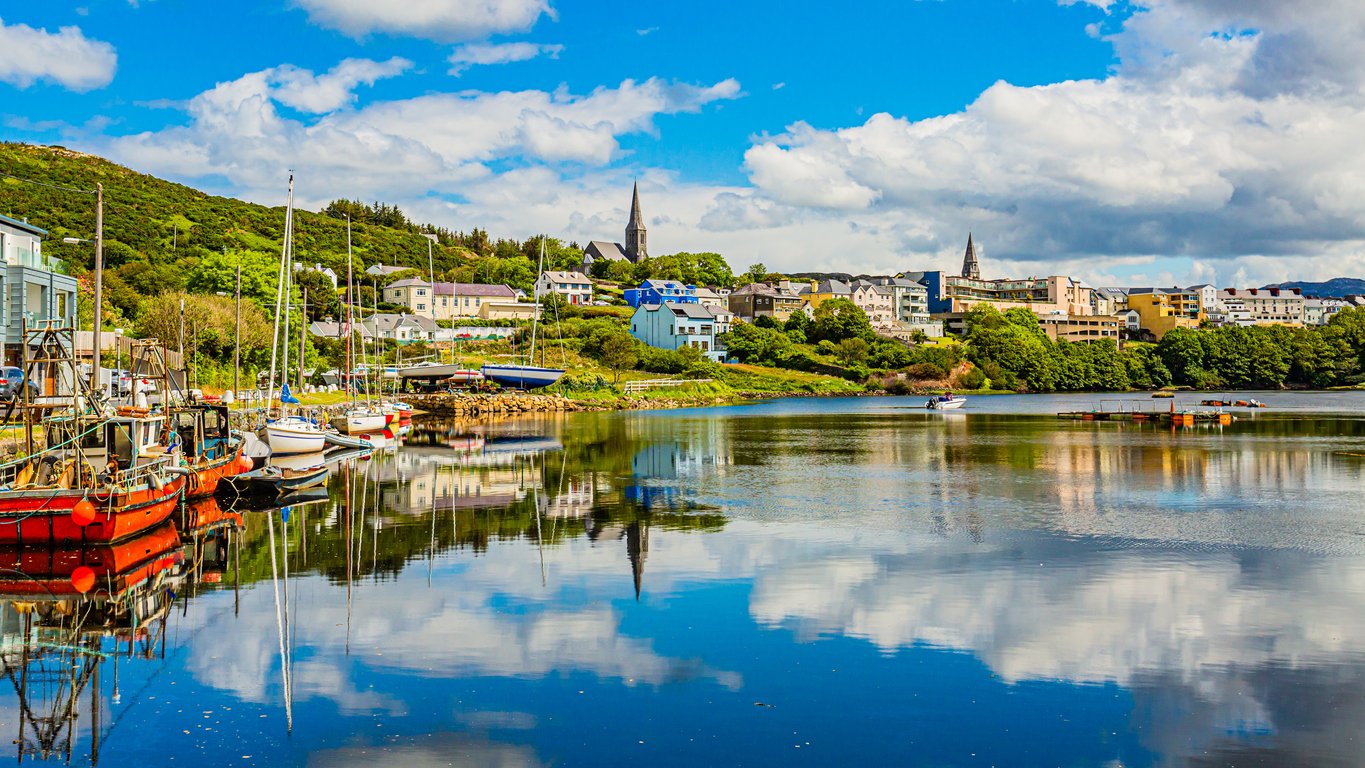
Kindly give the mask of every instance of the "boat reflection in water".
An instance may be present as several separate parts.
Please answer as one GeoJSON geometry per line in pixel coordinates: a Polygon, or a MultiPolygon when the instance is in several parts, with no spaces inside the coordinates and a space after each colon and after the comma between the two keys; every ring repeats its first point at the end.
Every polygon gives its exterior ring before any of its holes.
{"type": "Polygon", "coordinates": [[[99,546],[0,548],[0,666],[17,702],[12,737],[18,761],[30,758],[72,761],[83,737],[88,741],[89,763],[97,762],[103,733],[110,725],[109,705],[120,700],[118,665],[120,655],[150,659],[165,652],[168,613],[181,580],[184,560],[175,526],[169,523],[117,544],[99,546]],[[112,657],[115,667],[112,681],[101,679],[101,670],[112,657]]]}
{"type": "Polygon", "coordinates": [[[774,764],[1359,765],[1359,718],[1365,714],[1365,545],[1359,535],[1359,420],[1256,418],[1199,434],[1120,424],[1082,424],[971,409],[948,421],[892,397],[646,414],[616,413],[418,423],[410,434],[365,455],[329,454],[327,485],[249,509],[225,498],[181,511],[173,531],[126,551],[10,552],[4,620],[6,663],[28,698],[51,694],[23,683],[44,674],[78,694],[23,710],[16,693],[0,695],[0,728],[30,756],[88,752],[98,723],[102,765],[146,764],[158,755],[192,755],[201,767],[246,764],[595,764],[637,758],[655,764],[774,764]],[[114,636],[153,652],[152,665],[110,656],[114,636]],[[28,717],[48,711],[78,739],[28,717]],[[121,701],[113,703],[110,665],[121,663],[121,701]]]}

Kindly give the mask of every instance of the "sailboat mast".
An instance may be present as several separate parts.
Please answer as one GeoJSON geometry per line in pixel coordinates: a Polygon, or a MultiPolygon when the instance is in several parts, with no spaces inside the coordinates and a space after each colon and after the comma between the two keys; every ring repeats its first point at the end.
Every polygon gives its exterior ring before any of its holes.
{"type": "Polygon", "coordinates": [[[355,404],[355,394],[351,375],[354,369],[352,341],[353,304],[355,293],[353,282],[352,261],[351,219],[347,214],[347,270],[346,335],[347,339],[344,358],[345,374],[343,379],[346,383],[352,408],[355,404]]]}
{"type": "Polygon", "coordinates": [[[277,297],[275,307],[275,316],[272,337],[272,347],[270,371],[268,383],[266,409],[268,414],[274,395],[274,388],[280,328],[280,309],[283,298],[284,279],[290,240],[292,223],[293,189],[293,177],[292,172],[289,177],[284,236],[284,241],[282,247],[282,258],[277,285],[277,297]]]}
{"type": "Polygon", "coordinates": [[[539,258],[536,276],[536,281],[533,293],[535,301],[533,313],[533,323],[530,354],[528,359],[530,365],[535,365],[536,338],[538,330],[538,320],[540,312],[540,284],[543,272],[545,249],[545,236],[542,234],[541,238],[539,258]]]}

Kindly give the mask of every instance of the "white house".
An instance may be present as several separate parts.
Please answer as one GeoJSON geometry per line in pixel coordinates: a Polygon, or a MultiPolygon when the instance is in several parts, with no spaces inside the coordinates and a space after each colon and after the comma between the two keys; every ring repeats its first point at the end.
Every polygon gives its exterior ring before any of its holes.
{"type": "Polygon", "coordinates": [[[723,345],[718,346],[717,336],[729,330],[730,317],[717,318],[711,309],[701,304],[687,304],[665,303],[651,305],[647,304],[639,306],[631,318],[631,334],[644,343],[657,348],[675,350],[689,346],[701,350],[704,356],[716,361],[722,361],[726,355],[723,345]]]}
{"type": "Polygon", "coordinates": [[[592,303],[593,291],[593,284],[590,278],[581,272],[544,271],[539,277],[536,288],[539,294],[543,296],[551,292],[559,294],[568,304],[583,305],[588,305],[592,303]]]}

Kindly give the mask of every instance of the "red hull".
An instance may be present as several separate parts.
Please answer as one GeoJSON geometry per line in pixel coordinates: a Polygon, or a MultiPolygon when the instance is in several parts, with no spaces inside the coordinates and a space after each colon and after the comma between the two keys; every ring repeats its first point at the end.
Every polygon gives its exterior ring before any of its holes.
{"type": "Polygon", "coordinates": [[[178,529],[184,534],[188,536],[223,527],[241,528],[243,521],[241,513],[224,511],[212,497],[188,503],[181,508],[176,519],[178,529]]]}
{"type": "Polygon", "coordinates": [[[0,580],[0,595],[21,595],[65,597],[81,594],[73,579],[78,568],[88,568],[93,576],[93,592],[103,594],[118,594],[154,575],[183,561],[179,537],[174,525],[166,524],[119,543],[90,546],[52,547],[0,547],[0,572],[6,574],[0,580]]]}
{"type": "Polygon", "coordinates": [[[183,476],[176,476],[161,489],[147,488],[119,494],[98,493],[81,490],[32,490],[0,492],[0,544],[15,543],[22,544],[57,543],[69,544],[114,542],[147,530],[167,520],[181,497],[187,481],[183,476]],[[78,525],[72,514],[76,505],[87,498],[95,508],[95,518],[85,526],[78,525]]]}
{"type": "Polygon", "coordinates": [[[212,461],[197,469],[191,478],[185,494],[186,499],[196,499],[212,496],[216,491],[220,482],[224,479],[233,477],[240,473],[240,467],[238,463],[241,453],[240,449],[234,454],[212,461]]]}

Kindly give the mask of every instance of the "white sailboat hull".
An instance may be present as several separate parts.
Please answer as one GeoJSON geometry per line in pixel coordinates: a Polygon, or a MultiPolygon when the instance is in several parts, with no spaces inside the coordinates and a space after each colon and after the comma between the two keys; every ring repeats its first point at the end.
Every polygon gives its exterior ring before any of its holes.
{"type": "Polygon", "coordinates": [[[311,422],[294,417],[290,417],[266,424],[266,440],[274,456],[313,453],[322,451],[325,445],[325,436],[321,428],[311,422]]]}
{"type": "Polygon", "coordinates": [[[383,430],[388,420],[387,416],[384,412],[368,410],[352,411],[345,416],[345,426],[348,433],[370,432],[383,430]]]}
{"type": "Polygon", "coordinates": [[[484,376],[479,371],[466,369],[457,364],[436,364],[432,365],[418,365],[400,368],[397,375],[404,378],[436,380],[453,379],[460,382],[481,380],[484,376]]]}

